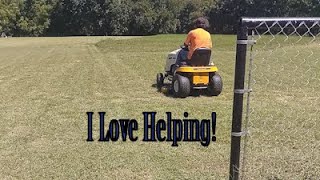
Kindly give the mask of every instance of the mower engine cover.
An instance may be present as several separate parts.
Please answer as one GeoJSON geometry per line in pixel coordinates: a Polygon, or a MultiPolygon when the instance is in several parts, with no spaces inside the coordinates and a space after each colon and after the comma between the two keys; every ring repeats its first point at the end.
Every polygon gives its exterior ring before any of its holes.
{"type": "Polygon", "coordinates": [[[177,49],[177,50],[170,52],[167,57],[165,68],[165,70],[164,68],[165,72],[170,72],[171,70],[172,65],[176,64],[176,63],[178,56],[179,52],[183,49],[177,49]]]}

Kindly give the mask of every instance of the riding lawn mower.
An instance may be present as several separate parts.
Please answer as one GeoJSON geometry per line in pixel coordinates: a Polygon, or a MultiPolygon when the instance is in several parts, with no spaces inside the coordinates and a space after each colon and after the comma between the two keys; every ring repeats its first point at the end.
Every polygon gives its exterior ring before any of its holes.
{"type": "Polygon", "coordinates": [[[165,73],[158,73],[156,78],[157,86],[158,90],[164,92],[173,92],[173,96],[176,97],[184,98],[190,95],[193,90],[198,90],[205,89],[208,96],[217,96],[221,93],[223,84],[221,77],[217,72],[218,68],[210,62],[211,54],[211,49],[205,48],[199,48],[195,50],[190,60],[186,60],[184,64],[177,64],[177,59],[178,61],[180,51],[187,50],[187,47],[182,46],[181,48],[176,50],[169,53],[166,62],[165,69],[165,73]],[[167,87],[164,82],[165,80],[169,81],[169,85],[167,87]]]}

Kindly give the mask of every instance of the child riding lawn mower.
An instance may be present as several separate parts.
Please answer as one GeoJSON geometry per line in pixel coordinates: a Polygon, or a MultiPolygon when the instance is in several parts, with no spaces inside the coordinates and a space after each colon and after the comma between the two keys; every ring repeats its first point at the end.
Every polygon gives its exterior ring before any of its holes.
{"type": "Polygon", "coordinates": [[[218,69],[214,64],[210,64],[211,50],[207,48],[199,48],[195,50],[190,60],[186,60],[185,64],[181,65],[177,65],[177,59],[178,61],[180,51],[187,48],[183,47],[182,48],[174,51],[170,52],[167,58],[165,69],[165,73],[158,73],[156,78],[157,86],[158,90],[164,92],[168,91],[172,91],[175,98],[176,97],[184,98],[189,96],[192,90],[206,89],[208,96],[217,96],[221,93],[222,89],[222,81],[221,76],[217,73],[218,69]],[[166,87],[164,82],[167,78],[170,84],[166,87]]]}

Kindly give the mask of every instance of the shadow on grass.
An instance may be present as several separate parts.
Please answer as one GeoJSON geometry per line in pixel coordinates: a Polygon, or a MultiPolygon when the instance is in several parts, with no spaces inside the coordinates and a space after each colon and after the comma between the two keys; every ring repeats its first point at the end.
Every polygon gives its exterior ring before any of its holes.
{"type": "Polygon", "coordinates": [[[151,88],[152,87],[158,90],[156,91],[163,94],[167,97],[175,98],[177,98],[173,96],[173,92],[171,86],[171,84],[167,83],[165,83],[162,88],[163,89],[158,89],[157,84],[152,84],[151,88]]]}
{"type": "MultiPolygon", "coordinates": [[[[173,95],[173,91],[172,87],[170,83],[166,83],[164,84],[162,89],[158,89],[157,86],[157,84],[152,84],[151,87],[157,89],[157,92],[164,94],[166,97],[177,98],[178,98],[173,95]]],[[[192,97],[199,97],[203,96],[208,97],[213,97],[209,95],[206,90],[198,89],[200,90],[196,89],[192,89],[194,90],[191,90],[189,97],[191,96],[192,97]]]]}

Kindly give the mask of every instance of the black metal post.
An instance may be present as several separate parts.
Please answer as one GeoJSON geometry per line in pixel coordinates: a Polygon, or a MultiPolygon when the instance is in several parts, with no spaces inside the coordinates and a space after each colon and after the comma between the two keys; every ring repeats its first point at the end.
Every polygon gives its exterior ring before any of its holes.
{"type": "Polygon", "coordinates": [[[233,113],[232,121],[231,142],[230,167],[230,171],[229,178],[231,180],[239,180],[239,171],[240,153],[241,133],[240,135],[242,122],[243,103],[244,85],[245,75],[246,57],[247,49],[248,31],[247,27],[243,25],[242,21],[241,19],[237,35],[236,61],[235,68],[234,90],[233,113]]]}

